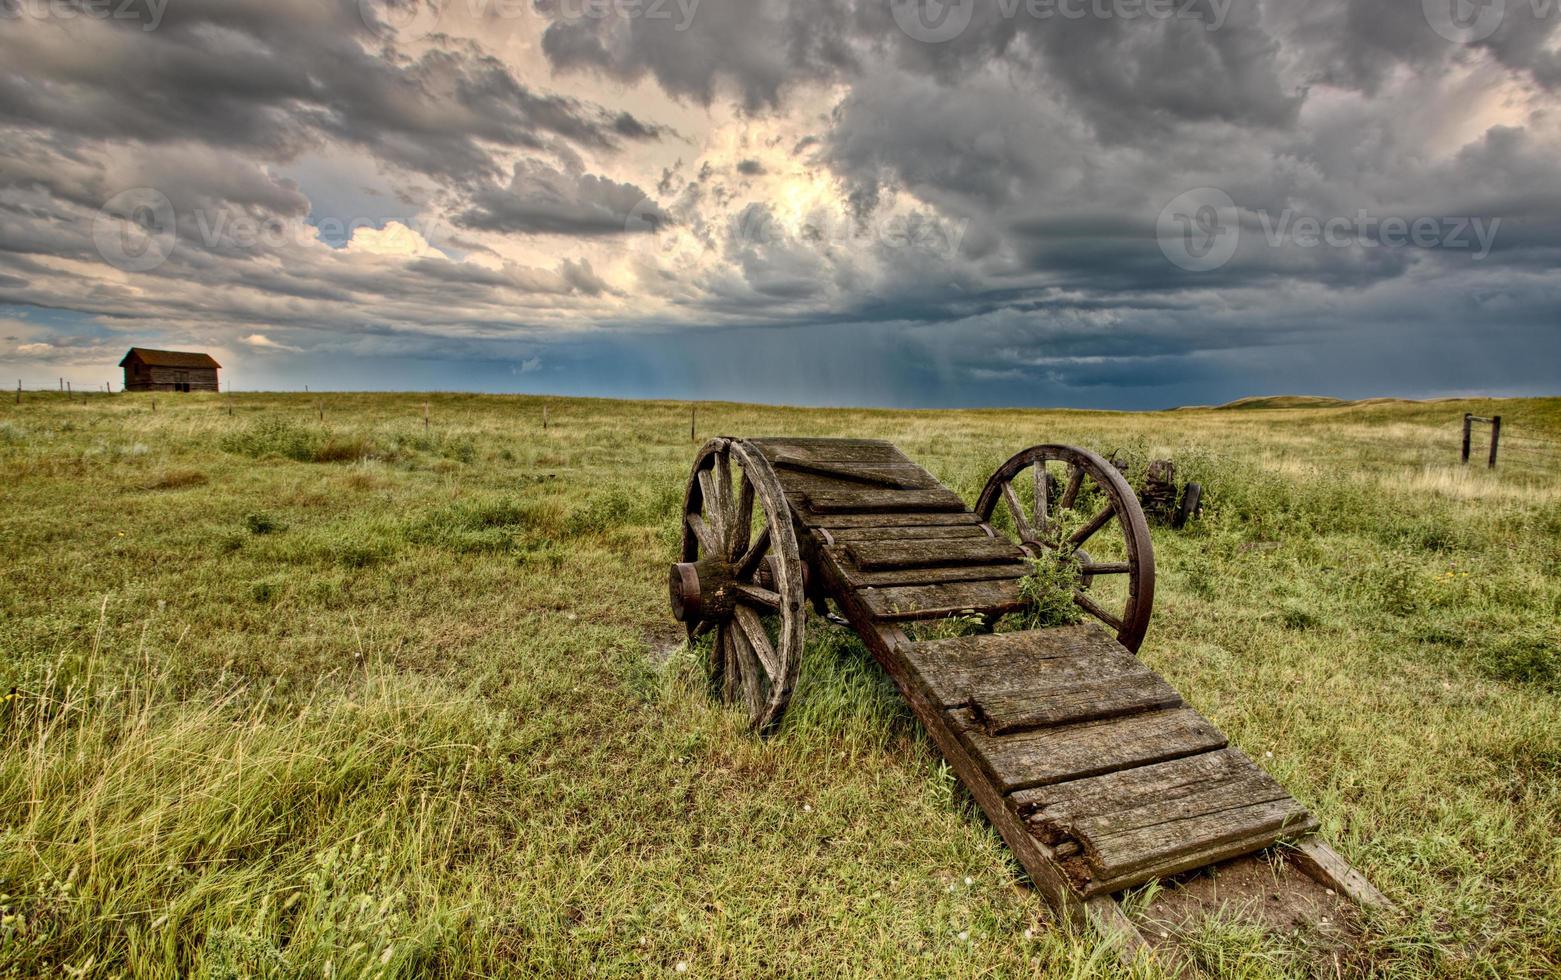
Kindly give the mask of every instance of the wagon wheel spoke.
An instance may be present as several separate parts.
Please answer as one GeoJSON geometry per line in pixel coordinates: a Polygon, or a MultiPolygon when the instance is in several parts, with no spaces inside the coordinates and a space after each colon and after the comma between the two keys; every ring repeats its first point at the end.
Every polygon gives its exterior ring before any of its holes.
{"type": "Polygon", "coordinates": [[[1080,562],[1079,567],[1080,574],[1086,577],[1131,574],[1133,570],[1131,564],[1124,562],[1080,562]]]}
{"type": "Polygon", "coordinates": [[[1038,462],[1033,466],[1034,488],[1034,527],[1043,537],[1048,533],[1049,509],[1049,479],[1044,462],[1038,462]]]}
{"type": "Polygon", "coordinates": [[[736,513],[736,504],[733,498],[730,450],[729,445],[716,455],[714,476],[718,498],[716,506],[720,515],[721,535],[727,546],[718,553],[721,557],[729,559],[734,551],[733,545],[737,534],[736,513]]]}
{"type": "Polygon", "coordinates": [[[1085,472],[1083,468],[1075,464],[1070,464],[1069,471],[1069,480],[1065,490],[1059,502],[1059,509],[1066,510],[1072,508],[1082,487],[1085,472]]]}
{"type": "Polygon", "coordinates": [[[734,569],[734,577],[740,581],[746,581],[750,580],[769,548],[771,540],[771,529],[767,524],[760,531],[758,536],[749,547],[746,553],[736,561],[734,569]]]}
{"type": "Polygon", "coordinates": [[[714,632],[708,658],[709,678],[713,691],[721,686],[724,679],[724,638],[719,624],[706,621],[700,623],[696,629],[690,631],[691,642],[701,636],[714,632]]]}
{"type": "MultiPolygon", "coordinates": [[[[716,540],[724,539],[726,535],[722,518],[720,498],[713,473],[708,469],[703,469],[698,473],[697,480],[700,487],[704,513],[708,518],[707,523],[716,540]]],[[[709,550],[712,555],[721,555],[723,550],[718,544],[709,550]]]]}
{"type": "Polygon", "coordinates": [[[1006,482],[1002,484],[1001,492],[1006,505],[1011,515],[1021,540],[1028,542],[1037,539],[1018,496],[1014,490],[1011,482],[1006,482]]]}
{"type": "Polygon", "coordinates": [[[743,636],[756,655],[766,674],[772,682],[778,683],[784,672],[782,664],[758,614],[750,608],[740,605],[736,609],[734,618],[743,636]]]}
{"type": "Polygon", "coordinates": [[[688,513],[686,517],[686,523],[697,539],[702,551],[708,555],[719,555],[722,551],[715,532],[708,526],[702,516],[697,513],[688,513]]]}
{"type": "Polygon", "coordinates": [[[732,631],[732,643],[741,672],[741,686],[745,704],[751,716],[756,717],[763,711],[766,701],[763,691],[764,677],[764,669],[756,650],[743,629],[732,631]]]}
{"type": "Polygon", "coordinates": [[[731,547],[725,557],[734,561],[747,552],[752,531],[753,509],[755,496],[753,486],[745,473],[741,481],[741,488],[732,519],[731,547]]]}
{"type": "Polygon", "coordinates": [[[734,630],[730,623],[722,623],[717,629],[715,644],[715,650],[721,665],[719,677],[721,682],[722,698],[730,703],[737,691],[739,666],[736,661],[735,643],[733,635],[734,630]]]}
{"type": "Polygon", "coordinates": [[[1106,610],[1081,591],[1075,591],[1073,598],[1075,603],[1086,612],[1115,630],[1121,630],[1124,624],[1122,618],[1106,610]]]}
{"type": "Polygon", "coordinates": [[[741,596],[743,601],[750,605],[759,607],[772,612],[780,612],[782,599],[778,593],[753,584],[737,582],[730,587],[741,596]]]}
{"type": "Polygon", "coordinates": [[[1108,505],[1105,509],[1098,513],[1088,522],[1073,532],[1067,540],[1067,544],[1071,549],[1076,549],[1101,529],[1116,516],[1115,506],[1108,505]]]}

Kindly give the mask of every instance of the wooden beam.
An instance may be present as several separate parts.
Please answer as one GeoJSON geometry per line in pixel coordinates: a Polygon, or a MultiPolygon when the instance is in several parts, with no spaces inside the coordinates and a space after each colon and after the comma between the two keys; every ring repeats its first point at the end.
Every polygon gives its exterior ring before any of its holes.
{"type": "Polygon", "coordinates": [[[1393,912],[1397,907],[1371,883],[1363,874],[1354,868],[1325,841],[1319,836],[1314,835],[1297,842],[1289,853],[1300,869],[1315,880],[1347,896],[1359,906],[1393,912]]]}

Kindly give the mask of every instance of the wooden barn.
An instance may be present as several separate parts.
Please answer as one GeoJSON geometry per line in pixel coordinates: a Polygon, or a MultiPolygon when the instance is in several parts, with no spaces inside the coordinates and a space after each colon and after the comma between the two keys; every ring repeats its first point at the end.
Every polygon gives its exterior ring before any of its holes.
{"type": "Polygon", "coordinates": [[[206,353],[168,351],[131,347],[119,365],[124,369],[124,391],[219,391],[218,373],[220,365],[206,353]]]}

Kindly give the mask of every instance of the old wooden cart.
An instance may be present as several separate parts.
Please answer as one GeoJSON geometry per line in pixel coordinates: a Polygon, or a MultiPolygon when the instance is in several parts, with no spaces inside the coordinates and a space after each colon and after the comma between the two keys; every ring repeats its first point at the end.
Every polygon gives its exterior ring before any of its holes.
{"type": "Polygon", "coordinates": [[[759,733],[774,731],[793,692],[809,608],[855,630],[897,686],[948,762],[1057,911],[1120,939],[1130,955],[1144,941],[1115,900],[1121,891],[1144,883],[1285,845],[1290,862],[1311,878],[1363,905],[1386,904],[1381,895],[1315,834],[1319,822],[1135,656],[1148,626],[1155,585],[1153,546],[1139,503],[1117,469],[1092,452],[1065,446],[1035,446],[1016,455],[994,473],[973,509],[888,442],[850,439],[717,438],[699,451],[685,497],[682,558],[671,571],[672,610],[694,638],[712,634],[711,677],[727,699],[745,707],[759,733]],[[1088,618],[1081,624],[1043,629],[1006,629],[1034,598],[1025,585],[1036,557],[1073,570],[1073,600],[1088,618]]]}

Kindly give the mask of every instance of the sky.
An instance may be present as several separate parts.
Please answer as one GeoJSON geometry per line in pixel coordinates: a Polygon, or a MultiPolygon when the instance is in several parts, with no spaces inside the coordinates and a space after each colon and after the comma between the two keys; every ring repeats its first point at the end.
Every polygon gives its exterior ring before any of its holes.
{"type": "Polygon", "coordinates": [[[116,364],[129,345],[210,351],[235,389],[454,390],[905,407],[1029,405],[1151,409],[1268,394],[1414,397],[1561,394],[1561,0],[514,0],[0,0],[0,380],[93,387],[120,379],[116,364]]]}

